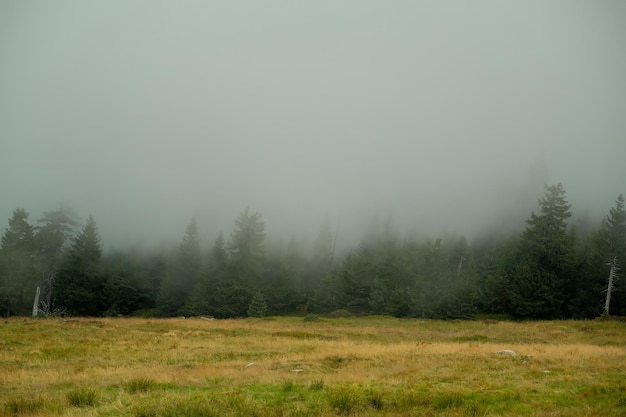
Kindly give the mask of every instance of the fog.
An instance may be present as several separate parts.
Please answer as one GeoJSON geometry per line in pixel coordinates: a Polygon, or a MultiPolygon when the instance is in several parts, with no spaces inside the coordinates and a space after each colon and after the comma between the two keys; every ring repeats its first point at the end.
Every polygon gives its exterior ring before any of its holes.
{"type": "Polygon", "coordinates": [[[207,242],[220,230],[230,234],[235,216],[247,207],[262,212],[269,236],[312,236],[327,217],[344,244],[359,239],[374,216],[391,217],[397,228],[425,233],[477,233],[498,228],[519,227],[536,207],[544,183],[562,182],[576,218],[588,210],[597,220],[607,213],[618,194],[626,191],[626,2],[618,1],[325,1],[98,1],[1,1],[0,7],[0,226],[3,231],[14,208],[25,207],[31,214],[31,222],[65,201],[84,217],[94,214],[106,248],[179,239],[194,215],[207,242]]]}

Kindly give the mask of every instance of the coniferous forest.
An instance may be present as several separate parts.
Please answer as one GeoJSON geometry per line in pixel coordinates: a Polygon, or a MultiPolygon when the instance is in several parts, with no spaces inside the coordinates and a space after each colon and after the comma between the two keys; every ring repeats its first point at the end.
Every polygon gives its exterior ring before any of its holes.
{"type": "Polygon", "coordinates": [[[626,262],[626,215],[623,196],[619,195],[610,210],[598,224],[582,228],[571,224],[572,209],[562,184],[546,186],[535,211],[528,213],[524,230],[516,235],[491,235],[469,239],[464,236],[423,237],[397,230],[391,221],[373,224],[358,246],[340,255],[335,248],[335,237],[329,221],[323,223],[312,245],[304,246],[294,239],[281,246],[269,244],[262,214],[246,209],[235,218],[230,234],[219,233],[208,248],[200,242],[198,224],[192,218],[176,248],[147,251],[131,250],[103,252],[96,219],[92,215],[83,221],[68,206],[62,206],[33,221],[24,207],[15,209],[0,242],[0,305],[3,316],[32,314],[36,287],[41,289],[38,307],[39,315],[169,317],[176,316],[211,316],[216,318],[255,317],[274,315],[388,315],[398,317],[457,319],[489,316],[516,319],[594,318],[603,315],[626,315],[626,279],[620,279],[619,267],[626,262]]]}

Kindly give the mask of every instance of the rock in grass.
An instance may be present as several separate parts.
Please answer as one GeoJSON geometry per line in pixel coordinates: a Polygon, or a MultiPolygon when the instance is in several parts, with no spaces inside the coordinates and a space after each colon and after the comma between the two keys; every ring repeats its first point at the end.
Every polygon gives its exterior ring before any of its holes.
{"type": "Polygon", "coordinates": [[[511,350],[501,350],[497,352],[498,354],[503,355],[510,356],[514,356],[518,354],[515,351],[511,350]]]}

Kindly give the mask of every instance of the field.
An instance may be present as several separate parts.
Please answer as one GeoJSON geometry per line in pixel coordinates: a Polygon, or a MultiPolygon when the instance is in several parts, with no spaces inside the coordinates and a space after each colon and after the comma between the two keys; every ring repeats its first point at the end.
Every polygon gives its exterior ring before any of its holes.
{"type": "Polygon", "coordinates": [[[334,319],[305,322],[300,318],[277,318],[232,320],[184,319],[36,319],[14,318],[0,322],[0,416],[122,416],[145,417],[176,416],[407,416],[626,416],[626,324],[613,321],[563,321],[518,323],[502,321],[432,321],[371,317],[334,319]]]}

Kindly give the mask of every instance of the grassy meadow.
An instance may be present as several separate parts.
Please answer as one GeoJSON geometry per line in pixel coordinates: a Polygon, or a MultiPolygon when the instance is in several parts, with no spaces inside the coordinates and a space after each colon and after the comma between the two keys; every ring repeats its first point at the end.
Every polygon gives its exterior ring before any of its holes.
{"type": "Polygon", "coordinates": [[[13,318],[0,322],[0,416],[123,416],[144,417],[177,416],[491,416],[626,416],[626,324],[614,321],[562,321],[517,323],[502,321],[432,321],[373,317],[304,321],[300,318],[278,318],[233,320],[113,318],[109,319],[35,319],[13,318]]]}

